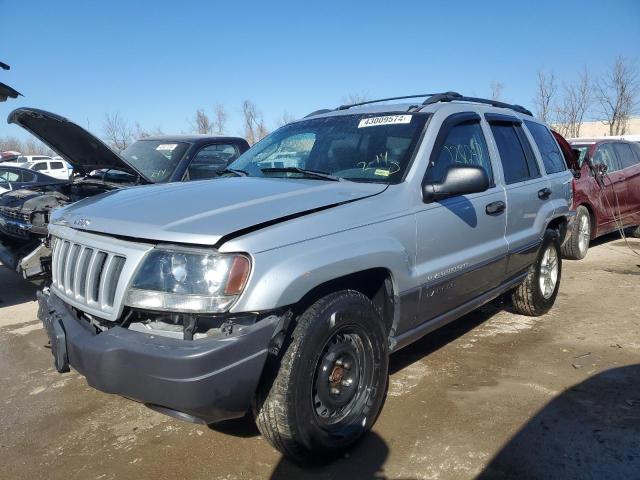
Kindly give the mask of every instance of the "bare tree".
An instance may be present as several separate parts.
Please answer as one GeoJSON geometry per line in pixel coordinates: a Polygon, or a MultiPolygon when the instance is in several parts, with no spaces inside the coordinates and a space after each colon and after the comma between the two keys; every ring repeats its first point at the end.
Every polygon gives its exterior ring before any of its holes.
{"type": "Polygon", "coordinates": [[[263,138],[269,133],[265,125],[262,113],[258,111],[256,106],[251,100],[245,100],[243,103],[242,108],[244,131],[244,135],[249,144],[252,145],[256,143],[263,138]]]}
{"type": "Polygon", "coordinates": [[[347,105],[351,105],[359,103],[365,102],[371,99],[370,95],[366,91],[362,91],[358,93],[349,93],[341,100],[343,104],[347,105]]]}
{"type": "Polygon", "coordinates": [[[277,128],[288,124],[294,121],[295,117],[286,111],[284,111],[281,115],[276,121],[277,128]]]}
{"type": "Polygon", "coordinates": [[[142,127],[139,122],[135,122],[133,127],[133,131],[132,135],[134,140],[142,139],[156,135],[163,135],[162,129],[158,126],[152,130],[148,130],[142,127]]]}
{"type": "Polygon", "coordinates": [[[38,140],[32,137],[22,140],[16,137],[9,136],[11,137],[0,138],[0,151],[16,151],[26,155],[55,155],[55,152],[38,140]]]}
{"type": "Polygon", "coordinates": [[[213,126],[208,116],[203,109],[198,109],[193,117],[190,121],[191,128],[194,133],[203,134],[208,134],[212,132],[213,126]]]}
{"type": "Polygon", "coordinates": [[[604,118],[604,124],[609,126],[609,135],[621,135],[626,134],[630,117],[635,113],[640,93],[640,82],[636,65],[631,63],[624,56],[619,56],[616,60],[611,71],[597,81],[594,88],[596,100],[599,104],[604,118]]]}
{"type": "Polygon", "coordinates": [[[105,114],[103,125],[103,134],[108,145],[117,152],[121,152],[132,142],[133,136],[133,131],[127,122],[117,113],[105,114]]]}
{"type": "Polygon", "coordinates": [[[224,134],[226,130],[226,126],[228,118],[228,115],[225,108],[223,104],[217,104],[214,109],[214,119],[212,127],[214,132],[219,135],[224,134]]]}
{"type": "Polygon", "coordinates": [[[546,73],[542,70],[538,70],[536,94],[534,99],[534,103],[536,107],[536,113],[537,117],[546,123],[552,123],[553,105],[554,100],[557,90],[557,86],[553,72],[546,73]]]}
{"type": "Polygon", "coordinates": [[[502,99],[502,95],[504,88],[504,84],[498,81],[493,80],[495,81],[492,81],[490,86],[491,90],[491,99],[497,101],[501,101],[502,99]]]}
{"type": "Polygon", "coordinates": [[[592,89],[590,77],[588,72],[585,68],[576,82],[564,86],[564,97],[556,112],[558,124],[555,126],[563,136],[575,138],[580,136],[580,130],[585,115],[592,103],[592,89]]]}

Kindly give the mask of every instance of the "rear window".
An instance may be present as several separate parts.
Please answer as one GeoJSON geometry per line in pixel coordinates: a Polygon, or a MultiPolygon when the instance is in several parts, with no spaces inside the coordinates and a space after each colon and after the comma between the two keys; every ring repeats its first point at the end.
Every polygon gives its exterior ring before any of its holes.
{"type": "Polygon", "coordinates": [[[541,124],[525,120],[525,123],[535,142],[541,155],[547,175],[567,170],[566,164],[562,154],[556,142],[548,128],[541,124]]]}

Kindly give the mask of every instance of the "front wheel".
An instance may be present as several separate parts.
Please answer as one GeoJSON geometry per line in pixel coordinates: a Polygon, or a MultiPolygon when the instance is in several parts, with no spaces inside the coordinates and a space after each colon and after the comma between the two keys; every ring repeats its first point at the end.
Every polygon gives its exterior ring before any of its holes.
{"type": "Polygon", "coordinates": [[[546,230],[536,261],[530,268],[526,278],[511,294],[512,304],[517,313],[530,316],[539,316],[547,313],[554,303],[557,296],[560,283],[562,266],[560,245],[558,232],[554,230],[546,230]]]}
{"type": "Polygon", "coordinates": [[[384,403],[388,378],[388,343],[380,314],[368,298],[357,291],[345,290],[323,297],[306,310],[298,319],[273,381],[265,381],[257,393],[255,405],[256,422],[261,433],[273,446],[291,459],[299,463],[314,463],[326,461],[342,454],[373,426],[384,403]]]}

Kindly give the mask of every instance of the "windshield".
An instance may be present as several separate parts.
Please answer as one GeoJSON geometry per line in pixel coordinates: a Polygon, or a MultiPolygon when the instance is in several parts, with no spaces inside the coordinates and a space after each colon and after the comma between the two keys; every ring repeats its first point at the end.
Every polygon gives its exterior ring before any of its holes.
{"type": "Polygon", "coordinates": [[[428,115],[399,113],[401,114],[367,114],[336,116],[306,120],[284,126],[262,140],[229,165],[229,170],[240,170],[251,176],[297,178],[322,180],[327,178],[306,174],[294,169],[301,169],[321,172],[352,181],[388,183],[397,183],[402,180],[428,115]]]}
{"type": "Polygon", "coordinates": [[[190,143],[180,142],[175,142],[167,140],[138,140],[124,150],[119,154],[140,171],[146,177],[156,183],[160,183],[169,181],[183,156],[189,147],[190,143]]]}
{"type": "Polygon", "coordinates": [[[582,167],[586,155],[589,149],[590,145],[577,145],[573,144],[575,145],[571,145],[572,149],[576,150],[579,152],[579,156],[578,163],[580,167],[582,167]]]}

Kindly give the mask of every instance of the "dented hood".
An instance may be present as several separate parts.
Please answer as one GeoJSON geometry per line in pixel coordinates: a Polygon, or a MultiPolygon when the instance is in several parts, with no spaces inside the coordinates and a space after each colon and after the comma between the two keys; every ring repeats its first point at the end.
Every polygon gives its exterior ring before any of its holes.
{"type": "Polygon", "coordinates": [[[6,122],[18,125],[31,133],[68,161],[76,169],[88,174],[93,170],[104,169],[112,169],[126,172],[138,176],[145,183],[153,183],[124,158],[117,154],[99,139],[78,125],[59,115],[34,108],[20,108],[11,112],[6,122]]]}
{"type": "Polygon", "coordinates": [[[219,245],[228,239],[287,220],[337,206],[381,193],[387,186],[382,184],[246,177],[229,177],[206,181],[137,187],[111,192],[86,199],[54,212],[51,223],[66,225],[77,229],[145,240],[206,245],[219,245]]]}

